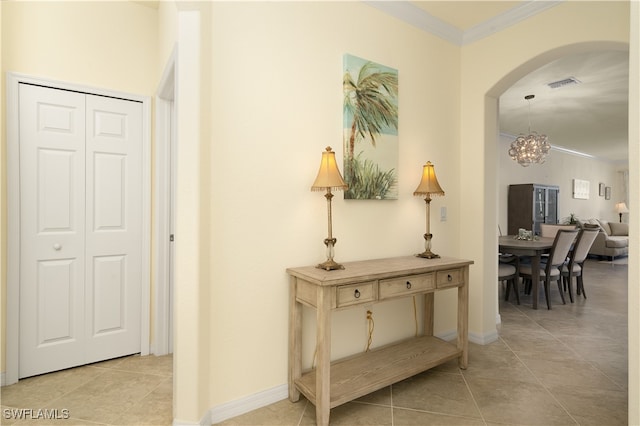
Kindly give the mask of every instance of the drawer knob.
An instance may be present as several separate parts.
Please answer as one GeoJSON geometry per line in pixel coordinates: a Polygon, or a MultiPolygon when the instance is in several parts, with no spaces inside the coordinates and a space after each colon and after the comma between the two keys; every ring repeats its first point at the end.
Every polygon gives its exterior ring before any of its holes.
{"type": "Polygon", "coordinates": [[[406,287],[407,289],[411,289],[412,285],[410,281],[407,281],[406,283],[406,287]]]}
{"type": "Polygon", "coordinates": [[[450,274],[448,274],[448,281],[452,281],[453,279],[452,275],[450,274]]]}
{"type": "Polygon", "coordinates": [[[355,299],[360,298],[361,293],[360,293],[358,289],[357,288],[354,292],[354,297],[357,298],[355,299]]]}

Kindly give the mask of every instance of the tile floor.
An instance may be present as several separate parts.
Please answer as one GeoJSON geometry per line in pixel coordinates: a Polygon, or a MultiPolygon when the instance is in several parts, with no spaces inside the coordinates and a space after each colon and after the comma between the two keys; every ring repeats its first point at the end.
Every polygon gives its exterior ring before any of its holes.
{"type": "MultiPolygon", "coordinates": [[[[575,304],[561,305],[557,288],[552,288],[553,310],[531,310],[530,297],[523,296],[520,306],[501,300],[500,307],[502,322],[499,340],[489,345],[470,344],[469,369],[461,371],[454,361],[334,409],[331,413],[331,425],[600,425],[627,425],[627,266],[590,260],[586,262],[585,283],[588,299],[578,298],[575,304]]],[[[52,424],[50,420],[18,420],[5,418],[6,409],[19,408],[69,409],[70,418],[56,423],[75,425],[131,425],[135,424],[168,425],[172,424],[172,357],[133,356],[27,379],[1,389],[2,424],[52,424]]],[[[302,398],[297,404],[285,400],[220,423],[224,425],[315,425],[315,408],[302,398]]]]}
{"type": "Polygon", "coordinates": [[[0,388],[0,398],[2,412],[0,416],[0,425],[49,425],[53,424],[76,425],[171,425],[173,420],[172,412],[173,360],[171,355],[159,357],[153,356],[133,356],[116,359],[20,380],[17,384],[0,388]]]}

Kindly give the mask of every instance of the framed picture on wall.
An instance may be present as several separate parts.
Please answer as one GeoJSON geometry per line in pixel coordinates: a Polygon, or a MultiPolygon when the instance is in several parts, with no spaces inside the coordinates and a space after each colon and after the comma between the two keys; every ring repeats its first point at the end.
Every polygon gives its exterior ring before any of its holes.
{"type": "Polygon", "coordinates": [[[605,196],[605,184],[603,183],[599,183],[599,196],[605,196]]]}
{"type": "Polygon", "coordinates": [[[606,200],[610,200],[611,198],[611,187],[606,187],[605,190],[605,198],[606,200]]]}
{"type": "Polygon", "coordinates": [[[586,180],[577,179],[573,179],[573,199],[589,199],[589,189],[590,183],[586,180]]]}

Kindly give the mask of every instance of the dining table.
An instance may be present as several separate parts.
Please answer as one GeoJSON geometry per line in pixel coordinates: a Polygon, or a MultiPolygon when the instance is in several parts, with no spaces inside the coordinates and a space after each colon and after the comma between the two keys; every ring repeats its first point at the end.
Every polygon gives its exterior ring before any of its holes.
{"type": "Polygon", "coordinates": [[[531,258],[532,280],[532,305],[533,309],[538,309],[540,270],[541,256],[550,252],[555,238],[535,236],[533,240],[517,239],[515,235],[499,236],[499,253],[506,254],[511,254],[519,256],[527,256],[531,258]]]}

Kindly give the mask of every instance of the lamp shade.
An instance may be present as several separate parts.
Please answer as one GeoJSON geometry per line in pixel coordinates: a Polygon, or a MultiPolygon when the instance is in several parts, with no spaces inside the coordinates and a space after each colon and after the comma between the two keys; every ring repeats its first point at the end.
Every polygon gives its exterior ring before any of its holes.
{"type": "Polygon", "coordinates": [[[335,154],[330,147],[327,147],[324,153],[323,151],[320,167],[317,176],[311,188],[312,191],[320,191],[328,189],[326,188],[337,189],[347,189],[348,187],[341,175],[336,163],[335,154]]]}
{"type": "Polygon", "coordinates": [[[616,212],[620,214],[625,213],[629,213],[629,211],[626,205],[626,203],[622,202],[615,204],[615,206],[616,212]]]}
{"type": "Polygon", "coordinates": [[[420,195],[444,195],[445,193],[439,184],[435,173],[433,164],[429,160],[423,167],[423,171],[421,181],[416,189],[413,194],[417,196],[420,195]]]}

